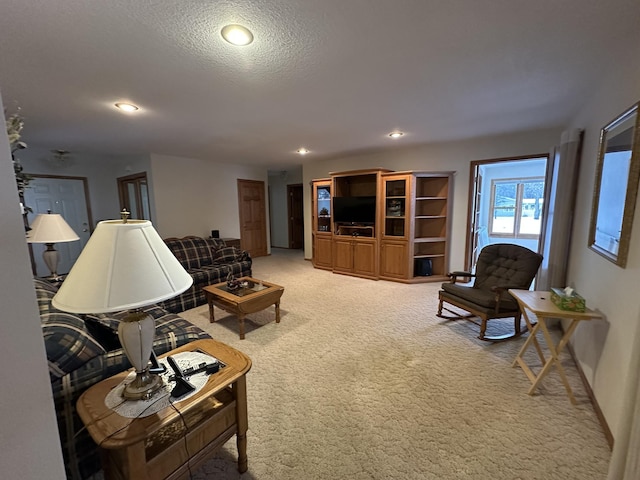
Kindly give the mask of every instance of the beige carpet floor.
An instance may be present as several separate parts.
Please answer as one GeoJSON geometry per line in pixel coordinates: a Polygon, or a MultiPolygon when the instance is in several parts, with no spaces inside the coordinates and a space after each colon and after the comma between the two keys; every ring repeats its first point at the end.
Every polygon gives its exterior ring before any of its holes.
{"type": "MultiPolygon", "coordinates": [[[[216,309],[217,323],[209,324],[207,305],[183,313],[184,317],[208,331],[213,337],[250,355],[254,364],[248,375],[249,424],[248,441],[249,470],[241,476],[236,470],[235,441],[229,441],[218,455],[192,474],[194,479],[301,480],[316,479],[441,479],[575,480],[605,479],[611,452],[570,356],[562,358],[579,405],[572,406],[555,370],[551,372],[536,395],[526,395],[530,384],[521,369],[510,366],[525,338],[494,344],[477,340],[478,327],[466,321],[446,321],[436,316],[438,284],[408,284],[366,280],[316,269],[297,251],[274,249],[271,256],[254,259],[253,276],[284,286],[281,324],[275,324],[274,307],[249,317],[245,341],[238,338],[236,317],[216,309]]],[[[526,357],[532,366],[540,367],[533,352],[526,357]]],[[[496,321],[493,328],[510,328],[496,321]]]]}

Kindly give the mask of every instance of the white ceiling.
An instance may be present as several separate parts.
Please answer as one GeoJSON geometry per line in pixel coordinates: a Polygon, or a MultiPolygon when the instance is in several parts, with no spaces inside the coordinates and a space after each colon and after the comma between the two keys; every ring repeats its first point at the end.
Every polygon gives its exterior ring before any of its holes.
{"type": "Polygon", "coordinates": [[[20,107],[26,122],[23,139],[40,147],[90,153],[154,153],[259,165],[275,169],[345,153],[551,127],[563,126],[580,108],[582,100],[590,95],[623,45],[640,41],[640,1],[634,0],[165,0],[2,0],[0,7],[0,89],[8,113],[20,107]],[[255,41],[247,47],[235,47],[222,41],[219,30],[228,23],[241,23],[253,31],[255,41]],[[118,100],[128,100],[142,107],[138,114],[122,114],[112,106],[118,100]],[[395,128],[407,132],[403,139],[391,140],[386,134],[395,128]],[[303,145],[312,151],[304,158],[294,152],[303,145]]]}

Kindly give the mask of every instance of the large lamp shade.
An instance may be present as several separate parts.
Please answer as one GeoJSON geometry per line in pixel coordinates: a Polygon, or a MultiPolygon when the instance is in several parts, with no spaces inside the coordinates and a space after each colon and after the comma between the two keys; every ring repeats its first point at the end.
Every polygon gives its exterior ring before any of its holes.
{"type": "Polygon", "coordinates": [[[187,290],[192,285],[193,279],[185,270],[154,229],[150,221],[144,220],[128,220],[125,224],[120,219],[100,222],[52,301],[55,308],[74,313],[101,313],[118,311],[146,306],[171,298],[187,290]]]}
{"type": "Polygon", "coordinates": [[[52,246],[56,243],[70,242],[79,240],[79,237],[68,224],[60,214],[54,214],[49,211],[47,214],[38,214],[30,226],[31,230],[27,233],[27,243],[45,243],[47,248],[43,252],[43,258],[45,265],[50,269],[50,277],[53,279],[58,279],[57,268],[59,261],[59,252],[52,246]]]}
{"type": "Polygon", "coordinates": [[[38,214],[30,226],[31,230],[28,232],[27,239],[28,243],[61,243],[79,240],[79,236],[77,235],[60,214],[47,213],[43,214],[38,214]]]}
{"type": "Polygon", "coordinates": [[[104,313],[125,310],[132,310],[119,324],[118,335],[123,349],[136,371],[136,378],[123,389],[123,397],[130,399],[148,398],[162,386],[161,377],[149,371],[149,359],[152,354],[155,326],[153,317],[138,309],[142,307],[171,298],[187,290],[192,284],[193,280],[162,240],[148,220],[127,220],[125,211],[122,220],[100,222],[52,301],[53,306],[59,310],[77,313],[104,313]]]}

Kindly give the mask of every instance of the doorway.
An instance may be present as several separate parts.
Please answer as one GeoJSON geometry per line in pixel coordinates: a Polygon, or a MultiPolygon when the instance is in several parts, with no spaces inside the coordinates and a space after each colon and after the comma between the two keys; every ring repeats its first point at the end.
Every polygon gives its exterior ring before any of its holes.
{"type": "Polygon", "coordinates": [[[252,257],[267,256],[266,219],[265,184],[263,181],[247,180],[237,179],[238,191],[238,198],[240,222],[240,232],[242,249],[246,250],[252,257]]]}
{"type": "Polygon", "coordinates": [[[117,178],[120,206],[121,210],[126,208],[131,214],[131,219],[151,220],[147,176],[146,172],[139,173],[117,178]]]}
{"type": "Polygon", "coordinates": [[[303,209],[303,184],[292,184],[287,186],[288,227],[289,245],[289,249],[300,249],[304,248],[304,232],[303,209]]]}
{"type": "MultiPolygon", "coordinates": [[[[68,273],[86,244],[91,234],[92,217],[89,202],[88,183],[86,177],[57,176],[53,175],[33,175],[33,179],[25,190],[24,197],[25,205],[32,209],[27,218],[30,225],[37,214],[50,212],[60,214],[79,237],[79,241],[54,244],[54,248],[59,252],[59,259],[58,272],[62,274],[68,273]]],[[[46,246],[42,244],[30,244],[33,276],[46,276],[50,273],[43,260],[42,254],[46,246]]]]}
{"type": "Polygon", "coordinates": [[[536,252],[540,250],[541,233],[545,215],[546,185],[548,154],[523,157],[475,161],[471,161],[470,184],[469,189],[470,197],[467,227],[467,237],[465,255],[465,270],[470,271],[474,270],[478,255],[481,249],[488,244],[503,243],[517,244],[536,252]]]}

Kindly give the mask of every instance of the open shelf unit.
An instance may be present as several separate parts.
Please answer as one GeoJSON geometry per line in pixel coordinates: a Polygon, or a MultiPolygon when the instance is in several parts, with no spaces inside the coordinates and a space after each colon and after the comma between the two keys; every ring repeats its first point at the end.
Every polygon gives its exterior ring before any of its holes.
{"type": "Polygon", "coordinates": [[[436,173],[416,172],[414,175],[415,189],[413,217],[414,229],[412,241],[412,255],[414,266],[414,281],[440,281],[445,279],[448,273],[448,260],[452,198],[452,180],[453,174],[449,172],[436,173]]]}
{"type": "Polygon", "coordinates": [[[379,169],[331,173],[331,179],[312,181],[314,196],[314,265],[319,268],[329,268],[336,272],[377,279],[379,278],[410,283],[415,282],[441,281],[447,277],[452,199],[453,172],[424,172],[410,171],[396,172],[379,169]],[[362,223],[343,221],[335,207],[337,197],[355,198],[360,197],[374,198],[375,208],[375,222],[362,223]],[[320,219],[318,196],[321,188],[330,188],[333,209],[330,209],[331,228],[328,233],[320,219]],[[331,254],[327,255],[329,248],[320,246],[322,242],[331,243],[331,254]]]}
{"type": "Polygon", "coordinates": [[[369,226],[365,225],[354,225],[346,223],[337,223],[336,225],[335,234],[339,236],[364,237],[373,238],[375,235],[375,227],[372,225],[369,226]]]}
{"type": "Polygon", "coordinates": [[[381,237],[381,255],[380,278],[409,282],[441,281],[447,276],[449,242],[452,172],[423,172],[410,171],[387,173],[383,175],[383,231],[381,237]]]}

